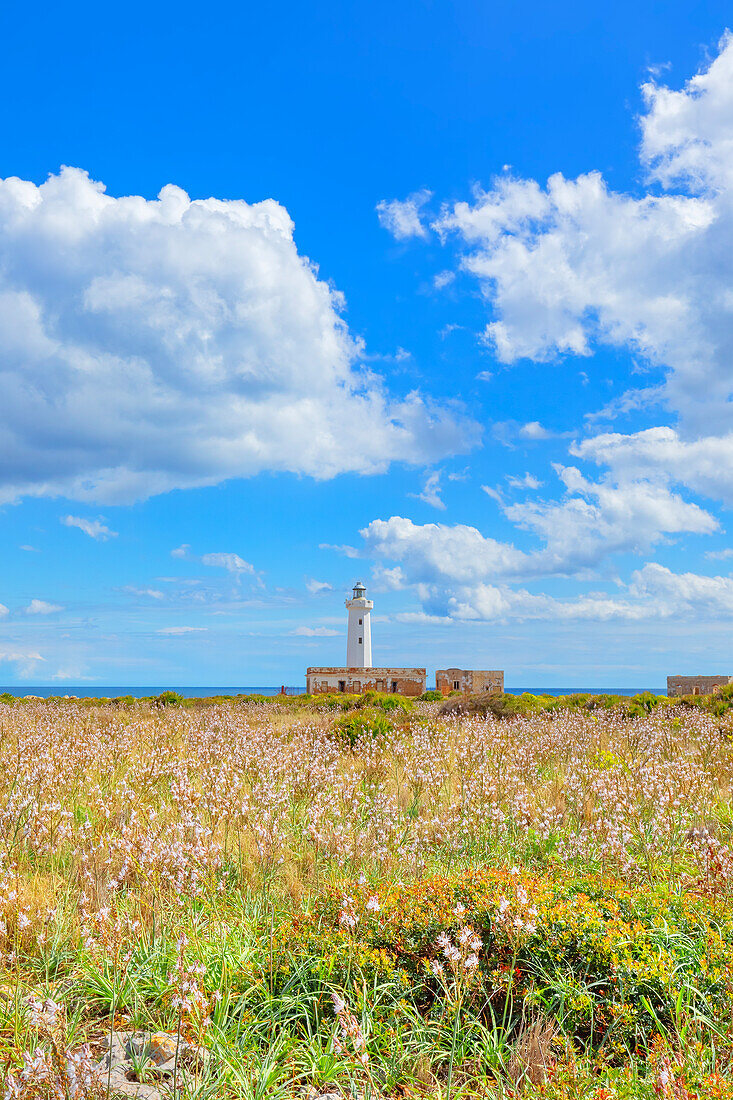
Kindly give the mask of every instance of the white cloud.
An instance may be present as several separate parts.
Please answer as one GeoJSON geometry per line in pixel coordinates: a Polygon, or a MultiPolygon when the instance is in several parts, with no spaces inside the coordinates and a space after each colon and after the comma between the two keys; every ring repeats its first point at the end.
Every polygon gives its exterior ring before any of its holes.
{"type": "Polygon", "coordinates": [[[290,632],[293,636],[314,637],[333,637],[338,636],[343,632],[325,627],[313,627],[302,626],[296,628],[290,632]]]}
{"type": "Polygon", "coordinates": [[[96,540],[105,541],[111,538],[116,538],[118,533],[112,530],[103,523],[101,519],[91,520],[71,515],[67,515],[60,518],[60,522],[66,526],[78,528],[90,537],[96,540]]]}
{"type": "Polygon", "coordinates": [[[455,273],[449,270],[445,270],[436,274],[433,281],[435,288],[439,290],[444,288],[452,283],[455,279],[455,273]]]}
{"type": "Polygon", "coordinates": [[[124,587],[123,591],[132,595],[151,598],[157,600],[161,600],[165,598],[165,594],[159,590],[151,588],[143,588],[129,585],[124,587]]]}
{"type": "Polygon", "coordinates": [[[22,551],[36,553],[41,551],[37,548],[28,544],[24,544],[19,547],[22,551]]]}
{"type": "Polygon", "coordinates": [[[656,427],[628,435],[613,433],[603,434],[572,445],[571,453],[577,457],[610,467],[617,478],[628,481],[633,480],[642,470],[645,477],[682,485],[709,498],[721,500],[733,506],[733,432],[720,436],[705,436],[699,439],[683,440],[675,429],[667,427],[656,427]]]}
{"type": "Polygon", "coordinates": [[[591,593],[567,599],[560,599],[501,586],[486,584],[460,588],[445,600],[445,616],[461,620],[552,620],[599,621],[622,620],[641,622],[658,619],[728,620],[733,612],[733,577],[707,577],[691,573],[677,574],[656,563],[648,563],[632,574],[631,583],[617,596],[604,593],[591,593]]]}
{"type": "Polygon", "coordinates": [[[733,548],[728,548],[717,551],[710,551],[706,552],[705,557],[709,560],[727,560],[733,557],[733,548]]]}
{"type": "Polygon", "coordinates": [[[317,580],[312,578],[306,581],[306,588],[310,594],[315,595],[324,592],[333,590],[331,584],[327,582],[317,580]]]}
{"type": "Polygon", "coordinates": [[[184,543],[178,547],[171,550],[171,556],[177,558],[186,558],[187,554],[190,549],[190,544],[186,544],[184,543]]]}
{"type": "Polygon", "coordinates": [[[39,599],[33,598],[30,603],[25,609],[25,613],[29,615],[44,615],[63,611],[63,606],[39,599]]]}
{"type": "Polygon", "coordinates": [[[500,359],[509,363],[525,356],[540,362],[561,354],[590,355],[597,344],[628,348],[666,372],[663,394],[666,405],[677,414],[685,434],[724,434],[730,427],[733,379],[733,251],[726,245],[733,235],[733,39],[726,34],[712,63],[679,91],[648,83],[643,89],[645,99],[640,156],[650,186],[641,195],[612,192],[597,171],[571,179],[553,174],[545,188],[535,181],[503,176],[487,191],[444,211],[436,226],[441,233],[457,232],[467,248],[462,265],[477,277],[494,313],[484,335],[500,359]]]}
{"type": "Polygon", "coordinates": [[[488,495],[493,500],[503,509],[505,502],[503,494],[500,489],[486,485],[481,486],[482,491],[488,495]]]}
{"type": "Polygon", "coordinates": [[[376,207],[380,224],[398,240],[404,240],[417,237],[426,238],[428,234],[427,230],[421,219],[420,210],[429,201],[432,193],[426,189],[412,194],[405,200],[381,200],[376,207]]]}
{"type": "Polygon", "coordinates": [[[402,569],[398,566],[390,568],[377,564],[372,571],[372,585],[379,590],[394,591],[398,591],[406,587],[406,579],[402,569]]]}
{"type": "Polygon", "coordinates": [[[255,570],[253,565],[243,559],[237,553],[223,552],[216,552],[202,555],[200,559],[201,563],[207,566],[213,567],[222,568],[238,576],[241,574],[255,574],[255,570]]]}
{"type": "Polygon", "coordinates": [[[455,413],[431,406],[416,393],[393,399],[377,376],[357,366],[361,347],[341,319],[342,299],[295,248],[291,218],[278,202],[192,200],[171,184],[152,202],[137,196],[113,198],[79,169],[66,168],[40,186],[17,178],[0,179],[0,399],[4,413],[1,442],[4,459],[0,499],[61,494],[84,501],[131,502],[176,487],[202,486],[271,469],[327,478],[345,472],[368,474],[383,471],[395,460],[424,465],[476,443],[479,428],[455,413]]]}
{"type": "Polygon", "coordinates": [[[442,489],[440,484],[441,476],[441,471],[434,471],[427,475],[421,492],[417,494],[408,494],[439,510],[445,510],[446,506],[441,496],[442,489]]]}
{"type": "Polygon", "coordinates": [[[533,421],[525,424],[519,429],[518,434],[522,438],[539,441],[547,440],[553,437],[553,433],[544,427],[537,421],[533,421]]]}
{"type": "Polygon", "coordinates": [[[84,666],[76,665],[70,665],[59,668],[56,672],[51,675],[50,679],[57,681],[73,681],[77,683],[81,681],[87,681],[94,678],[84,674],[84,666]]]}
{"type": "Polygon", "coordinates": [[[471,583],[490,575],[519,575],[526,567],[528,555],[512,546],[484,536],[475,528],[463,525],[450,526],[441,524],[416,525],[408,518],[394,516],[387,520],[376,519],[361,531],[367,553],[373,556],[403,563],[410,583],[421,582],[431,583],[439,579],[471,583]]]}
{"type": "Polygon", "coordinates": [[[46,660],[36,651],[0,650],[0,662],[8,662],[15,666],[16,674],[23,678],[28,678],[32,676],[36,673],[38,663],[46,660]]]}
{"type": "Polygon", "coordinates": [[[7,616],[9,613],[9,609],[4,604],[0,604],[0,618],[7,616]]]}
{"type": "Polygon", "coordinates": [[[685,501],[663,484],[641,481],[618,484],[586,479],[576,467],[554,467],[566,490],[565,497],[554,502],[532,499],[508,504],[500,491],[484,485],[481,489],[497,502],[507,518],[519,527],[538,535],[542,547],[528,551],[483,535],[477,528],[464,525],[429,524],[419,525],[401,516],[374,520],[361,531],[367,553],[377,558],[406,563],[410,583],[481,582],[488,578],[525,579],[556,575],[582,575],[616,553],[641,553],[670,536],[686,533],[706,535],[718,530],[718,520],[699,506],[685,501]]]}
{"type": "Polygon", "coordinates": [[[164,635],[175,636],[188,634],[196,632],[205,632],[208,628],[204,627],[182,626],[172,626],[159,629],[155,632],[160,635],[164,635]]]}
{"type": "Polygon", "coordinates": [[[718,529],[718,520],[694,503],[687,502],[664,486],[640,480],[618,485],[606,481],[594,482],[587,480],[576,467],[555,466],[569,494],[564,500],[547,502],[533,500],[506,505],[503,512],[512,522],[537,534],[545,544],[545,549],[532,555],[532,570],[541,573],[570,573],[595,566],[610,555],[623,552],[642,552],[669,535],[685,533],[709,534],[718,529]]]}
{"type": "Polygon", "coordinates": [[[507,475],[506,480],[511,487],[517,489],[523,489],[536,490],[540,488],[543,483],[533,475],[528,472],[521,476],[507,475]]]}
{"type": "Polygon", "coordinates": [[[334,551],[350,559],[354,559],[359,557],[359,550],[352,546],[345,544],[339,545],[324,543],[319,544],[319,549],[334,551]]]}
{"type": "Polygon", "coordinates": [[[446,618],[491,620],[511,618],[584,619],[663,617],[673,614],[675,607],[699,606],[708,617],[724,617],[731,579],[698,577],[693,574],[676,575],[652,562],[635,572],[625,594],[589,593],[562,600],[512,587],[518,582],[563,575],[585,581],[610,554],[639,553],[672,535],[683,533],[707,534],[717,529],[717,520],[697,505],[686,502],[663,485],[639,481],[623,484],[588,481],[575,467],[556,467],[568,493],[563,500],[546,502],[534,500],[507,504],[499,491],[483,487],[499,504],[508,519],[538,536],[542,546],[529,552],[482,534],[478,529],[464,525],[419,524],[400,516],[374,520],[361,531],[366,553],[375,560],[374,576],[380,587],[411,588],[422,606],[422,614],[446,618]],[[394,585],[384,583],[394,573],[394,585]]]}

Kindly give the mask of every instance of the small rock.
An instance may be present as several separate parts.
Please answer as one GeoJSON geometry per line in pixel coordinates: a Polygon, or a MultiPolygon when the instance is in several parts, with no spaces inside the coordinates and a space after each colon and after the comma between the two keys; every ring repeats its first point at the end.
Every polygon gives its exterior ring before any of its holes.
{"type": "Polygon", "coordinates": [[[130,1097],[134,1100],[162,1100],[160,1085],[173,1081],[176,1069],[176,1051],[178,1047],[179,1083],[185,1069],[182,1058],[205,1061],[210,1052],[202,1050],[168,1033],[128,1032],[119,1031],[103,1037],[100,1045],[104,1053],[97,1066],[103,1085],[109,1080],[111,1095],[130,1097]],[[144,1061],[143,1075],[149,1079],[143,1082],[137,1079],[137,1070],[144,1061]]]}
{"type": "MultiPolygon", "coordinates": [[[[115,1095],[134,1098],[138,1100],[161,1100],[161,1091],[155,1086],[129,1079],[125,1071],[118,1067],[112,1069],[109,1075],[109,1092],[111,1097],[115,1095]]],[[[102,1077],[102,1085],[106,1088],[107,1076],[103,1070],[102,1077]]]]}
{"type": "Polygon", "coordinates": [[[175,1058],[177,1048],[180,1052],[189,1045],[183,1041],[179,1042],[176,1036],[172,1036],[167,1033],[160,1032],[152,1035],[149,1041],[149,1057],[158,1066],[165,1062],[175,1058]]]}

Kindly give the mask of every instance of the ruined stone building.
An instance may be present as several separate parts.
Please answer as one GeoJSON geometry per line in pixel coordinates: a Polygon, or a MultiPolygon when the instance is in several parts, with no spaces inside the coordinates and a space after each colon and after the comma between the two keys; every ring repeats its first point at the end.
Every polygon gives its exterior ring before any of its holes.
{"type": "Polygon", "coordinates": [[[713,693],[716,689],[733,683],[733,676],[721,675],[698,675],[694,676],[667,676],[667,696],[676,697],[686,695],[705,695],[713,693]]]}
{"type": "Polygon", "coordinates": [[[356,694],[371,690],[409,696],[420,696],[426,689],[426,668],[381,667],[363,668],[333,667],[308,667],[307,672],[307,693],[312,694],[338,692],[356,694]]]}
{"type": "Polygon", "coordinates": [[[476,694],[484,692],[504,692],[504,671],[470,670],[454,668],[436,670],[436,689],[446,695],[453,691],[458,691],[465,694],[476,694]]]}

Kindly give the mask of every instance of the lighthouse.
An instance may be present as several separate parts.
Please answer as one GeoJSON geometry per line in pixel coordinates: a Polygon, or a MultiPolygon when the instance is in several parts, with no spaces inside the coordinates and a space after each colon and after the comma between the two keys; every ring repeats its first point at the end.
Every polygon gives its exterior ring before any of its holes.
{"type": "Polygon", "coordinates": [[[366,588],[359,580],[353,588],[353,597],[345,601],[345,605],[348,610],[347,651],[347,668],[372,668],[372,660],[370,614],[374,603],[366,598],[366,588]]]}

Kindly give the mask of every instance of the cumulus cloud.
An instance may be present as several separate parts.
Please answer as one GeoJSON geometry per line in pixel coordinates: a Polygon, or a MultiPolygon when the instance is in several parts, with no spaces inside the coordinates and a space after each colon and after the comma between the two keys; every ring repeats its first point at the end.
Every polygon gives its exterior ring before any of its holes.
{"type": "MultiPolygon", "coordinates": [[[[420,212],[422,207],[429,201],[432,193],[426,189],[411,194],[406,200],[381,200],[376,207],[380,224],[398,240],[404,240],[412,238],[426,238],[428,234],[427,228],[423,223],[420,212]]],[[[446,281],[442,281],[441,286],[446,285],[446,281]]]]}
{"type": "Polygon", "coordinates": [[[518,527],[531,531],[543,545],[529,552],[482,534],[477,528],[464,525],[429,524],[418,525],[408,518],[395,516],[387,520],[376,519],[361,531],[367,553],[379,558],[408,564],[411,583],[483,581],[487,577],[517,579],[559,575],[582,575],[616,553],[641,553],[670,536],[682,534],[710,534],[718,529],[718,521],[700,506],[685,501],[665,485],[638,480],[623,484],[586,479],[576,467],[554,467],[567,491],[563,499],[548,501],[533,499],[508,504],[499,491],[483,485],[483,490],[498,503],[505,516],[518,527]]]}
{"type": "Polygon", "coordinates": [[[655,478],[687,487],[704,496],[733,505],[733,431],[721,436],[706,436],[696,439],[684,440],[677,431],[669,427],[657,427],[630,434],[607,433],[574,444],[569,450],[577,457],[610,467],[617,478],[630,482],[643,470],[645,478],[655,478]]]}
{"type": "Polygon", "coordinates": [[[545,544],[545,549],[530,556],[533,571],[540,573],[571,573],[596,566],[609,555],[625,552],[643,552],[667,536],[686,533],[710,535],[720,527],[715,517],[694,503],[689,503],[665,486],[640,480],[617,484],[606,481],[595,482],[586,479],[576,467],[555,466],[569,494],[565,499],[547,502],[534,500],[505,505],[504,513],[512,522],[537,534],[545,544]]]}
{"type": "Polygon", "coordinates": [[[0,438],[0,500],[61,494],[75,499],[123,503],[175,488],[206,485],[270,469],[326,478],[345,472],[382,472],[395,459],[422,465],[477,442],[478,428],[453,412],[432,408],[416,393],[393,398],[377,376],[359,367],[360,345],[341,319],[343,300],[296,249],[289,213],[276,202],[192,200],[177,186],[165,186],[155,201],[133,196],[114,198],[80,169],[66,168],[40,186],[17,178],[0,179],[0,399],[4,412],[0,438]]]}
{"type": "Polygon", "coordinates": [[[25,609],[25,613],[29,615],[45,615],[63,611],[63,606],[39,599],[33,598],[30,603],[25,609]]]}
{"type": "Polygon", "coordinates": [[[516,587],[517,583],[555,576],[587,581],[611,554],[642,553],[655,544],[679,533],[709,534],[718,528],[717,520],[699,506],[686,502],[663,485],[638,481],[622,485],[588,481],[575,467],[556,467],[567,489],[565,498],[555,501],[529,500],[508,505],[499,492],[483,487],[495,498],[509,520],[536,535],[541,545],[529,552],[483,534],[476,527],[433,523],[420,525],[402,516],[374,520],[361,531],[366,554],[375,561],[374,575],[380,587],[413,590],[426,616],[460,619],[554,618],[597,619],[671,615],[676,605],[684,613],[695,606],[714,618],[726,615],[731,578],[704,578],[691,573],[678,576],[652,562],[635,572],[624,594],[586,593],[571,599],[557,599],[516,587]]]}
{"type": "Polygon", "coordinates": [[[484,536],[476,528],[464,525],[416,524],[409,518],[394,516],[387,520],[375,519],[361,531],[367,553],[374,557],[402,563],[411,583],[431,583],[437,580],[445,580],[471,583],[492,575],[519,576],[527,566],[528,555],[513,546],[484,536]]]}
{"type": "Polygon", "coordinates": [[[733,612],[733,577],[707,577],[692,573],[678,574],[656,563],[646,563],[643,568],[634,572],[629,585],[617,596],[604,593],[591,593],[568,599],[560,599],[495,585],[481,584],[472,589],[465,587],[446,599],[445,613],[447,617],[465,620],[493,620],[510,618],[520,620],[592,620],[599,621],[622,620],[638,622],[656,619],[687,618],[698,620],[728,620],[733,612]]]}
{"type": "Polygon", "coordinates": [[[9,613],[9,609],[4,604],[0,604],[0,618],[3,617],[7,616],[9,613]]]}
{"type": "Polygon", "coordinates": [[[463,266],[477,277],[494,314],[483,335],[501,361],[510,363],[524,357],[543,362],[559,354],[590,355],[598,343],[630,349],[666,373],[661,395],[688,438],[698,433],[717,435],[729,431],[733,385],[733,253],[727,244],[733,234],[733,38],[726,34],[713,61],[678,91],[653,83],[644,84],[645,111],[641,120],[640,160],[649,185],[642,195],[613,192],[596,170],[571,180],[558,173],[543,186],[538,181],[502,176],[489,190],[477,192],[473,202],[462,202],[444,210],[436,225],[441,234],[457,233],[465,247],[463,266]]]}
{"type": "Polygon", "coordinates": [[[553,438],[553,433],[536,421],[524,424],[519,428],[518,435],[525,439],[537,441],[547,440],[553,438]]]}
{"type": "Polygon", "coordinates": [[[76,527],[95,540],[102,541],[117,537],[118,533],[112,530],[103,523],[101,519],[91,520],[71,515],[66,515],[60,519],[61,524],[71,527],[76,527]]]}

